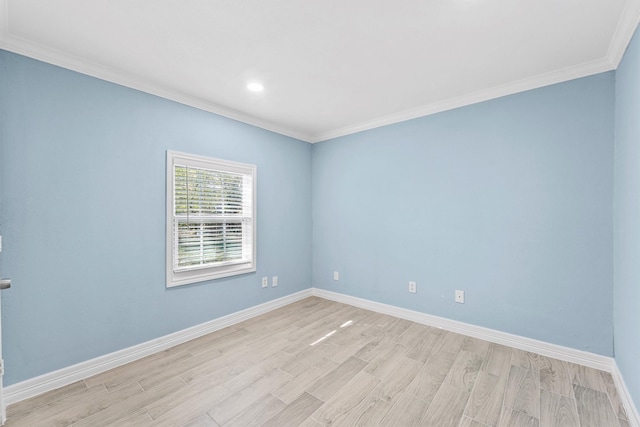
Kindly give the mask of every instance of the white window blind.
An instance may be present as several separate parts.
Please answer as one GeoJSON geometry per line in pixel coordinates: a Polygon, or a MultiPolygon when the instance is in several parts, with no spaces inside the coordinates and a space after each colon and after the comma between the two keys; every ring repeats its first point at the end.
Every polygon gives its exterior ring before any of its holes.
{"type": "Polygon", "coordinates": [[[167,287],[255,271],[255,166],[167,151],[167,158],[168,190],[167,234],[171,237],[171,251],[167,253],[167,283],[167,287]]]}

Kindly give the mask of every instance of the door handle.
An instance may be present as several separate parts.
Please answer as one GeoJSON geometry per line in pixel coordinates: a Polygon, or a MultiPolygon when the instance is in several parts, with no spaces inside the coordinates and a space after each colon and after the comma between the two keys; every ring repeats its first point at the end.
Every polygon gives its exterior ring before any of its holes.
{"type": "Polygon", "coordinates": [[[9,289],[11,286],[11,279],[0,279],[0,290],[9,289]]]}

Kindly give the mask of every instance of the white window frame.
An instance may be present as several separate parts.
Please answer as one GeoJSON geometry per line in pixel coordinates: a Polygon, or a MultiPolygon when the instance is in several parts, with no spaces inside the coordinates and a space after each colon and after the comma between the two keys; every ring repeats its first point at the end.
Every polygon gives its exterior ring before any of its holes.
{"type": "Polygon", "coordinates": [[[166,288],[232,276],[256,271],[256,207],[257,167],[253,165],[167,150],[166,165],[166,288]],[[191,269],[184,269],[174,268],[174,254],[177,250],[178,245],[177,238],[177,231],[173,231],[176,218],[174,203],[175,195],[175,166],[178,165],[246,176],[250,176],[251,182],[250,212],[251,216],[250,236],[242,236],[251,240],[250,260],[234,263],[222,262],[206,267],[199,267],[191,269]]]}

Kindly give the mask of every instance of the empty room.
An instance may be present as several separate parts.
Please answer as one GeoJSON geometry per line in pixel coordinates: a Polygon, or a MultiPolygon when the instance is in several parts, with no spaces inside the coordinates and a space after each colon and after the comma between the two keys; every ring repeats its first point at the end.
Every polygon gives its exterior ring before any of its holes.
{"type": "Polygon", "coordinates": [[[229,426],[640,427],[640,34],[640,0],[435,0],[323,2],[266,1],[74,0],[0,0],[0,418],[6,426],[229,426]]]}

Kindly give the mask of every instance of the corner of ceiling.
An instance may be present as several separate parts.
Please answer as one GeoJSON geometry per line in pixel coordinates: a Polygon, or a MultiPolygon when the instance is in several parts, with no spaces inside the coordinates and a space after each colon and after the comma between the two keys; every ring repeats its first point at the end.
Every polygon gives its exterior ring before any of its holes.
{"type": "Polygon", "coordinates": [[[607,57],[613,69],[616,69],[619,65],[630,42],[640,22],[640,0],[628,0],[625,5],[624,9],[612,38],[607,55],[607,57]]]}

